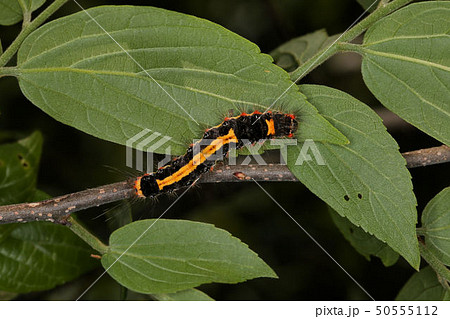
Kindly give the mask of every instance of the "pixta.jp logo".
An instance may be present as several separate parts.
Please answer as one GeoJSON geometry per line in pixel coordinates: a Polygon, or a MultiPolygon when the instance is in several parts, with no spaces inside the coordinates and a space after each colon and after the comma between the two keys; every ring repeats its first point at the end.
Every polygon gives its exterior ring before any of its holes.
{"type": "MultiPolygon", "coordinates": [[[[161,167],[171,162],[171,149],[170,145],[164,148],[162,147],[171,140],[171,137],[165,136],[157,132],[153,132],[148,129],[147,128],[126,141],[126,165],[140,171],[152,172],[154,167],[161,167]],[[154,153],[156,152],[166,154],[164,158],[156,163],[154,153]]],[[[237,164],[238,146],[234,143],[227,144],[227,153],[223,152],[223,145],[218,145],[223,141],[219,139],[202,139],[193,141],[192,156],[192,165],[200,165],[204,160],[213,161],[222,161],[227,157],[227,165],[232,166],[237,164]],[[212,154],[210,148],[214,150],[212,154]]],[[[312,139],[308,139],[301,143],[300,151],[296,157],[295,165],[301,165],[305,162],[311,161],[315,161],[317,165],[325,165],[325,162],[317,146],[312,139]]],[[[248,165],[255,162],[259,165],[268,165],[261,155],[264,141],[252,144],[246,140],[240,140],[250,154],[240,156],[239,165],[248,165]]],[[[279,164],[286,164],[284,159],[288,158],[288,151],[293,152],[295,150],[287,146],[296,147],[298,152],[298,142],[294,139],[271,139],[269,145],[276,146],[279,153],[279,164]]]]}
{"type": "MultiPolygon", "coordinates": [[[[145,169],[147,173],[153,172],[154,162],[154,154],[157,149],[160,153],[163,145],[170,141],[172,137],[164,136],[157,132],[153,132],[146,128],[126,141],[126,165],[139,171],[144,171],[144,162],[146,162],[145,169]],[[133,152],[135,149],[135,156],[133,156],[133,152]]],[[[157,162],[157,167],[162,167],[171,161],[171,148],[169,144],[164,150],[165,157],[161,160],[157,162]]]]}

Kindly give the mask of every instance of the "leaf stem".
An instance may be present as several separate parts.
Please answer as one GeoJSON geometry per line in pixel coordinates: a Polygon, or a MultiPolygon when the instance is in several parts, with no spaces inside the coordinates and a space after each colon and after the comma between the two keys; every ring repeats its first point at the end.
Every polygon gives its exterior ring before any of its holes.
{"type": "Polygon", "coordinates": [[[366,30],[373,24],[382,18],[386,16],[409,3],[415,0],[395,0],[383,6],[379,7],[372,13],[360,22],[353,27],[341,37],[340,41],[344,42],[351,41],[366,30]]]}
{"type": "Polygon", "coordinates": [[[334,42],[329,46],[319,51],[313,56],[295,70],[290,73],[291,81],[297,82],[303,77],[336,53],[340,51],[338,41],[341,42],[341,47],[343,42],[349,42],[365,31],[369,27],[374,23],[396,10],[413,1],[414,0],[394,0],[394,1],[379,7],[372,13],[360,22],[345,32],[334,42]]]}
{"type": "Polygon", "coordinates": [[[339,42],[337,43],[336,44],[336,48],[337,46],[339,52],[354,52],[359,53],[362,55],[364,52],[361,45],[357,44],[350,43],[346,42],[339,42]]]}
{"type": "Polygon", "coordinates": [[[30,2],[28,3],[29,7],[26,5],[28,4],[23,1],[25,0],[18,0],[19,4],[21,7],[23,14],[23,18],[22,29],[24,28],[30,23],[31,19],[31,9],[32,3],[30,2]]]}
{"type": "Polygon", "coordinates": [[[74,218],[69,216],[68,220],[68,224],[67,224],[70,230],[71,230],[79,237],[93,248],[102,254],[106,253],[108,249],[108,246],[106,245],[90,232],[79,222],[74,218]]]}
{"type": "Polygon", "coordinates": [[[377,8],[385,6],[389,3],[390,0],[380,0],[380,2],[378,4],[377,8]]]}
{"type": "Polygon", "coordinates": [[[1,77],[10,76],[18,76],[19,72],[17,68],[15,67],[0,67],[0,79],[1,77]]]}
{"type": "Polygon", "coordinates": [[[339,51],[336,45],[332,43],[332,45],[326,48],[321,50],[318,52],[304,63],[300,65],[297,69],[290,73],[290,77],[293,82],[296,83],[302,79],[302,78],[313,70],[332,56],[339,51]]]}
{"type": "Polygon", "coordinates": [[[128,292],[128,288],[125,288],[127,287],[121,285],[120,288],[120,300],[123,301],[127,300],[128,292]]]}
{"type": "Polygon", "coordinates": [[[52,15],[56,11],[69,0],[56,0],[50,5],[39,15],[29,24],[24,24],[23,28],[15,40],[11,44],[3,53],[0,57],[0,67],[5,66],[10,60],[18,50],[20,46],[27,36],[36,29],[52,15]]]}
{"type": "Polygon", "coordinates": [[[450,270],[442,263],[440,261],[437,257],[428,250],[425,244],[420,241],[419,242],[419,247],[420,253],[421,255],[428,264],[433,268],[436,273],[448,282],[450,283],[450,270]]]}

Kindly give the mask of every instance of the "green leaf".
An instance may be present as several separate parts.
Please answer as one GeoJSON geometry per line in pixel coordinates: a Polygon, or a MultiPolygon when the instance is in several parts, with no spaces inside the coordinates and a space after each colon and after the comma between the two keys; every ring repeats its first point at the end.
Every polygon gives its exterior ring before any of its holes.
{"type": "Polygon", "coordinates": [[[209,224],[180,220],[168,220],[161,219],[138,221],[123,227],[113,233],[110,238],[110,245],[107,253],[102,256],[102,264],[109,274],[122,285],[132,290],[143,293],[171,293],[211,282],[230,283],[235,283],[259,277],[267,277],[276,278],[276,275],[270,267],[244,244],[227,232],[209,224]]]}
{"type": "Polygon", "coordinates": [[[214,301],[214,299],[213,299],[203,292],[199,290],[192,288],[190,289],[184,290],[177,292],[173,293],[159,294],[152,294],[151,296],[155,299],[161,301],[214,301]]]}
{"type": "Polygon", "coordinates": [[[444,1],[438,2],[430,1],[409,5],[375,23],[366,33],[361,50],[363,54],[362,72],[365,83],[381,103],[395,113],[421,130],[444,143],[450,145],[450,54],[450,2],[444,1]]]}
{"type": "Polygon", "coordinates": [[[0,0],[0,25],[12,25],[22,20],[24,11],[29,12],[34,11],[44,4],[46,0],[0,0]],[[21,1],[24,7],[20,3],[21,1]]]}
{"type": "Polygon", "coordinates": [[[12,204],[29,201],[34,195],[43,139],[39,132],[35,132],[29,136],[15,143],[0,145],[0,192],[3,196],[0,196],[0,205],[12,204]]]}
{"type": "MultiPolygon", "coordinates": [[[[96,266],[98,262],[90,257],[92,250],[66,227],[49,223],[39,222],[32,223],[0,225],[0,289],[8,292],[23,293],[49,289],[73,279],[96,266]]],[[[0,197],[1,205],[11,204],[28,200],[33,201],[43,200],[50,196],[35,188],[36,178],[42,143],[42,137],[40,133],[36,132],[28,137],[13,144],[6,144],[0,145],[0,197]]]]}
{"type": "Polygon", "coordinates": [[[422,227],[425,238],[425,243],[427,247],[440,261],[450,267],[450,187],[447,187],[438,194],[428,203],[423,212],[421,220],[422,220],[422,227]]]}
{"type": "Polygon", "coordinates": [[[405,166],[406,162],[399,152],[397,143],[387,132],[380,118],[367,106],[344,92],[323,86],[303,85],[299,87],[310,102],[318,108],[319,112],[349,138],[350,144],[345,146],[317,143],[301,144],[288,152],[288,166],[298,179],[342,216],[347,218],[354,224],[386,243],[408,261],[414,268],[418,269],[420,260],[415,228],[417,218],[416,213],[416,200],[412,191],[411,177],[405,166]],[[310,161],[300,152],[304,146],[308,156],[312,156],[310,161]],[[315,156],[314,145],[322,157],[315,156]],[[323,165],[316,159],[324,160],[323,165]]]}
{"type": "Polygon", "coordinates": [[[18,1],[14,0],[0,0],[0,24],[3,25],[12,25],[22,20],[23,15],[22,10],[18,1]]]}
{"type": "Polygon", "coordinates": [[[319,51],[334,41],[337,36],[329,37],[325,29],[321,29],[314,32],[293,39],[283,44],[270,53],[276,64],[289,72],[294,70],[299,66],[312,57],[319,51]]]}
{"type": "MultiPolygon", "coordinates": [[[[107,7],[103,6],[61,18],[46,24],[31,34],[23,43],[18,53],[19,83],[22,91],[28,99],[57,120],[97,137],[125,145],[127,140],[146,129],[170,137],[170,141],[159,146],[152,152],[167,153],[166,147],[171,146],[173,154],[183,154],[187,144],[200,137],[204,128],[219,124],[230,109],[264,110],[286,91],[275,107],[298,113],[301,127],[297,137],[302,140],[309,138],[340,144],[346,143],[347,139],[318,114],[316,109],[308,103],[285,71],[273,64],[270,56],[261,53],[256,45],[214,23],[191,16],[156,8],[140,6],[107,7]],[[96,21],[115,39],[116,43],[98,26],[96,21]],[[117,43],[121,45],[132,57],[128,56],[117,43]],[[161,87],[154,82],[148,75],[157,80],[161,87]],[[170,98],[162,89],[170,93],[170,98]],[[174,102],[172,96],[180,105],[174,102]]],[[[144,145],[136,145],[139,150],[162,140],[157,139],[144,145]]]]}
{"type": "Polygon", "coordinates": [[[98,265],[97,261],[89,256],[93,251],[66,227],[45,222],[31,222],[33,223],[0,225],[0,290],[22,293],[49,289],[73,279],[98,265]]]}
{"type": "Polygon", "coordinates": [[[440,301],[438,300],[446,301],[450,301],[450,291],[446,290],[440,283],[437,278],[436,274],[431,267],[428,266],[420,270],[420,272],[414,274],[407,282],[396,297],[396,300],[401,301],[440,301]]]}
{"type": "Polygon", "coordinates": [[[369,9],[369,12],[373,12],[377,7],[380,0],[357,0],[358,2],[365,10],[369,9]],[[374,3],[375,2],[377,3],[374,3]]]}
{"type": "Polygon", "coordinates": [[[380,258],[383,263],[386,267],[394,265],[397,262],[399,255],[394,251],[390,247],[373,236],[369,234],[359,227],[353,224],[346,218],[339,215],[332,209],[330,209],[330,214],[335,224],[344,236],[356,250],[368,260],[370,260],[372,255],[380,258]]]}

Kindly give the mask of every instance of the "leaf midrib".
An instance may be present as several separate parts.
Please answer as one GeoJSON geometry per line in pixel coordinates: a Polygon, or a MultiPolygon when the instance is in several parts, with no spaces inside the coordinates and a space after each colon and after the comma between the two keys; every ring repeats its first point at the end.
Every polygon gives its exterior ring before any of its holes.
{"type": "Polygon", "coordinates": [[[450,67],[436,63],[428,61],[410,57],[403,55],[385,52],[378,51],[369,49],[367,47],[361,46],[362,50],[366,53],[373,54],[371,55],[381,56],[394,59],[403,61],[410,62],[434,68],[440,69],[447,72],[450,72],[450,67]]]}
{"type": "Polygon", "coordinates": [[[400,40],[427,39],[443,37],[450,37],[450,35],[445,33],[440,34],[420,35],[400,36],[390,37],[382,39],[377,41],[371,42],[366,42],[361,46],[363,47],[367,47],[375,45],[392,41],[400,40]]]}
{"type": "MultiPolygon", "coordinates": [[[[41,56],[65,46],[74,43],[78,41],[88,40],[98,38],[99,42],[101,37],[102,38],[111,39],[111,45],[115,43],[111,38],[112,35],[116,35],[120,36],[119,33],[136,30],[142,30],[149,29],[149,27],[145,28],[140,27],[138,28],[129,28],[110,31],[106,35],[104,32],[75,37],[72,39],[52,47],[47,50],[42,51],[35,55],[30,56],[31,51],[25,52],[26,56],[23,61],[19,61],[18,65],[24,64],[29,62],[41,56]]],[[[252,48],[251,50],[245,51],[236,48],[228,47],[223,47],[212,45],[203,45],[197,47],[215,47],[247,53],[251,52],[256,49],[252,48]]],[[[198,29],[206,29],[208,28],[177,25],[158,25],[156,26],[152,26],[153,28],[160,27],[164,28],[168,27],[172,27],[177,28],[184,27],[198,29]]],[[[117,52],[122,52],[126,54],[120,47],[116,42],[118,50],[117,52]]],[[[128,53],[131,48],[125,48],[128,53]]],[[[229,35],[223,34],[219,35],[227,36],[229,35]]],[[[173,49],[179,48],[174,46],[173,49]]],[[[45,31],[52,31],[50,29],[45,31]]],[[[211,30],[216,31],[215,28],[211,30]]],[[[160,48],[158,47],[151,47],[154,48],[160,48]]],[[[116,39],[116,37],[113,38],[116,39]]]]}

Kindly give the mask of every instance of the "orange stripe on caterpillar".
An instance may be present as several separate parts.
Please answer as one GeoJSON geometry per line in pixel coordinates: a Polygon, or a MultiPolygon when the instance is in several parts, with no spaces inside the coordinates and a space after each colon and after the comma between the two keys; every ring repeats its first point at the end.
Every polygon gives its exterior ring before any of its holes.
{"type": "Polygon", "coordinates": [[[228,144],[231,142],[238,143],[238,141],[232,128],[227,135],[218,137],[218,138],[212,141],[212,143],[195,155],[192,160],[190,160],[188,164],[185,165],[173,174],[167,177],[162,180],[156,179],[159,189],[162,190],[166,186],[179,181],[183,178],[195,171],[196,167],[205,162],[208,158],[217,153],[217,151],[223,147],[223,145],[228,144]]]}
{"type": "Polygon", "coordinates": [[[275,125],[273,119],[269,119],[271,120],[265,120],[268,127],[267,134],[266,134],[267,136],[271,135],[275,135],[275,125]]]}

